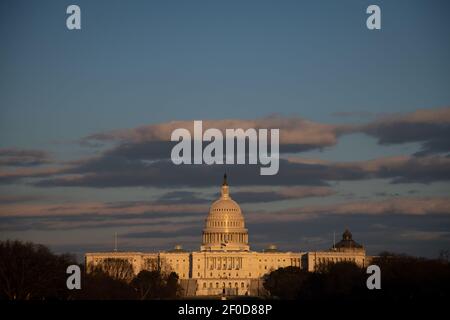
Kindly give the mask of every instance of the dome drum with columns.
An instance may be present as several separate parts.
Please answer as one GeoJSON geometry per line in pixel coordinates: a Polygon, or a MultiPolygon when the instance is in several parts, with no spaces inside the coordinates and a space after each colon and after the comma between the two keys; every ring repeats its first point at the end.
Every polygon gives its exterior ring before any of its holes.
{"type": "Polygon", "coordinates": [[[248,234],[240,206],[230,197],[226,173],[221,189],[221,197],[212,204],[205,222],[205,227],[203,231],[201,251],[214,251],[218,250],[223,251],[249,251],[250,249],[248,243],[248,234]]]}

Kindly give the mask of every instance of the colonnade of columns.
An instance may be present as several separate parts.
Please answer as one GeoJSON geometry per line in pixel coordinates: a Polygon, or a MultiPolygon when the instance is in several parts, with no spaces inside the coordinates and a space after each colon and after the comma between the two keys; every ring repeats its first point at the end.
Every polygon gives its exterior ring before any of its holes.
{"type": "Polygon", "coordinates": [[[247,244],[248,242],[248,234],[246,233],[204,233],[203,236],[203,242],[204,244],[209,243],[219,243],[226,242],[243,243],[247,244]]]}

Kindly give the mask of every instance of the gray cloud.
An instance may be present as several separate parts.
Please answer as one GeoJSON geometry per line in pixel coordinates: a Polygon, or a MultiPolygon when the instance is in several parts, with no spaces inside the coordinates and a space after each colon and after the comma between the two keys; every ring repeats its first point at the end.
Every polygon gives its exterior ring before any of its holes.
{"type": "MultiPolygon", "coordinates": [[[[173,225],[191,223],[195,221],[202,221],[207,214],[209,205],[161,205],[153,202],[139,201],[129,201],[127,202],[99,203],[76,203],[64,206],[52,205],[5,205],[1,207],[0,225],[2,230],[29,230],[33,229],[46,230],[82,229],[121,226],[162,225],[162,224],[173,225]]],[[[268,223],[286,221],[304,221],[314,219],[323,216],[346,215],[352,216],[363,215],[371,215],[375,216],[394,215],[424,216],[431,215],[450,215],[450,199],[443,197],[395,197],[388,199],[373,201],[354,201],[338,203],[327,205],[318,205],[295,207],[272,212],[248,210],[245,215],[248,222],[268,223]]],[[[293,196],[300,191],[292,191],[293,196]]],[[[283,189],[278,194],[284,194],[283,189]]]]}
{"type": "Polygon", "coordinates": [[[36,166],[49,163],[50,162],[50,158],[47,152],[40,150],[35,150],[12,148],[4,148],[0,150],[0,166],[10,166],[23,167],[36,166]]]}
{"type": "MultiPolygon", "coordinates": [[[[450,215],[433,214],[421,215],[393,214],[373,215],[360,213],[351,215],[341,214],[319,215],[313,219],[276,221],[276,211],[271,221],[247,219],[246,225],[249,230],[250,243],[253,250],[260,250],[273,243],[281,250],[301,251],[329,249],[333,241],[333,232],[336,232],[336,239],[340,238],[344,229],[348,228],[352,231],[354,239],[366,246],[369,254],[376,254],[385,250],[431,257],[437,257],[439,251],[450,247],[450,215]]],[[[124,225],[130,230],[119,234],[121,250],[155,250],[170,249],[174,243],[181,243],[186,250],[197,250],[200,245],[204,214],[199,216],[197,221],[192,223],[177,222],[173,223],[158,223],[149,221],[143,225],[144,229],[132,230],[137,224],[124,225]]],[[[68,244],[58,246],[58,251],[87,252],[111,250],[112,246],[104,247],[98,243],[84,244],[73,245],[68,244]]],[[[83,228],[86,236],[108,226],[100,223],[97,227],[83,228]]],[[[125,220],[117,223],[114,228],[120,227],[125,220]]],[[[43,230],[59,230],[55,228],[43,230]]]]}
{"type": "Polygon", "coordinates": [[[206,198],[202,196],[197,192],[187,191],[172,191],[166,193],[154,201],[159,204],[207,204],[212,202],[212,198],[206,198]]]}
{"type": "MultiPolygon", "coordinates": [[[[227,128],[241,128],[245,130],[250,128],[259,129],[280,129],[280,153],[295,153],[335,146],[338,136],[345,133],[348,129],[343,125],[334,125],[319,123],[296,117],[286,117],[275,115],[258,119],[246,120],[235,119],[209,120],[203,121],[203,132],[208,128],[217,128],[224,134],[227,128]]],[[[124,158],[132,161],[137,159],[154,160],[170,159],[172,147],[177,143],[170,141],[172,131],[178,128],[185,128],[193,133],[193,121],[173,121],[163,123],[148,125],[130,129],[96,133],[80,139],[80,144],[92,146],[102,142],[112,142],[117,144],[104,153],[104,157],[119,158],[124,158]]],[[[203,142],[204,147],[209,143],[203,142]]]]}
{"type": "MultiPolygon", "coordinates": [[[[283,145],[300,145],[304,148],[320,148],[335,145],[337,141],[337,136],[345,131],[347,127],[340,125],[338,126],[314,122],[298,117],[285,117],[277,115],[273,115],[262,118],[249,120],[235,119],[209,120],[203,120],[203,130],[210,128],[216,128],[220,130],[224,133],[227,128],[241,128],[245,130],[249,128],[260,129],[270,129],[275,128],[280,129],[280,143],[283,145]]],[[[81,139],[81,142],[112,141],[123,143],[137,144],[151,142],[170,141],[172,131],[178,128],[187,128],[192,134],[193,130],[193,121],[172,121],[169,122],[143,126],[132,129],[96,133],[81,139]]]]}
{"type": "MultiPolygon", "coordinates": [[[[299,118],[288,118],[276,116],[253,120],[220,120],[206,121],[204,126],[223,129],[229,127],[282,128],[282,152],[294,153],[312,149],[317,149],[334,145],[340,135],[355,132],[363,132],[377,138],[380,144],[389,144],[409,142],[422,142],[422,149],[416,153],[416,157],[382,158],[368,161],[341,163],[319,161],[307,162],[300,158],[281,159],[279,173],[275,176],[259,176],[259,166],[253,165],[190,165],[175,166],[168,158],[173,142],[167,141],[173,128],[193,126],[191,121],[178,121],[140,127],[133,129],[95,134],[87,137],[82,141],[105,141],[119,143],[96,157],[69,162],[63,169],[20,170],[0,172],[0,183],[14,183],[30,177],[43,179],[31,183],[37,186],[47,187],[60,186],[79,186],[103,188],[112,187],[152,186],[165,188],[189,186],[194,187],[217,185],[215,177],[219,177],[227,170],[236,185],[268,185],[289,186],[298,185],[327,186],[329,181],[339,181],[360,180],[374,178],[385,178],[397,183],[446,181],[450,180],[450,168],[449,157],[431,155],[435,153],[448,152],[450,131],[450,108],[421,110],[403,115],[386,116],[363,126],[336,126],[316,123],[299,118]]],[[[193,199],[200,203],[203,199],[193,199]]]]}
{"type": "MultiPolygon", "coordinates": [[[[313,197],[325,197],[336,193],[334,190],[328,187],[302,187],[295,186],[276,189],[259,188],[246,190],[233,191],[233,199],[239,203],[243,204],[248,203],[263,203],[280,201],[285,200],[299,199],[313,197]]],[[[209,196],[205,197],[198,192],[186,191],[173,191],[166,193],[154,201],[154,203],[163,204],[209,204],[219,197],[219,193],[215,193],[214,196],[209,196]]]]}
{"type": "Polygon", "coordinates": [[[202,231],[203,226],[200,224],[192,226],[187,226],[180,228],[175,231],[164,231],[140,232],[132,232],[121,235],[121,237],[128,238],[145,238],[143,239],[152,238],[173,238],[176,236],[180,237],[191,236],[198,236],[200,240],[200,238],[202,231]]]}
{"type": "Polygon", "coordinates": [[[411,182],[426,183],[450,180],[450,157],[435,156],[413,157],[402,156],[398,157],[382,158],[367,161],[353,162],[344,162],[308,161],[301,158],[292,157],[288,159],[280,159],[280,169],[278,174],[273,176],[261,176],[257,165],[182,165],[178,166],[167,160],[148,162],[140,160],[132,160],[115,156],[104,155],[98,158],[90,159],[64,171],[62,175],[38,181],[35,185],[43,187],[66,186],[79,186],[103,188],[109,187],[140,186],[151,186],[164,188],[175,187],[201,187],[218,185],[223,172],[227,172],[235,185],[243,186],[256,185],[285,186],[303,185],[318,186],[327,186],[329,181],[347,181],[380,178],[390,179],[394,183],[407,183],[411,182]]]}
{"type": "Polygon", "coordinates": [[[420,156],[438,153],[448,153],[450,150],[450,107],[438,109],[426,109],[418,110],[414,112],[400,115],[385,116],[378,120],[356,129],[376,138],[380,144],[395,144],[411,142],[421,142],[421,149],[415,154],[420,156]]]}
{"type": "MultiPolygon", "coordinates": [[[[421,149],[415,154],[421,156],[450,151],[450,107],[438,109],[422,109],[411,113],[392,115],[386,115],[364,125],[333,125],[314,122],[296,117],[271,116],[259,119],[249,120],[210,120],[204,121],[204,130],[211,127],[220,129],[223,133],[226,128],[256,128],[280,128],[280,153],[295,153],[334,146],[341,135],[357,132],[361,132],[376,138],[380,144],[396,144],[410,142],[421,142],[421,149]]],[[[112,156],[120,156],[130,159],[167,159],[174,143],[169,141],[171,133],[175,128],[186,128],[193,132],[193,121],[173,121],[125,130],[119,130],[93,134],[80,140],[84,143],[94,143],[100,141],[118,142],[118,145],[106,153],[112,156]]],[[[356,112],[339,112],[337,116],[363,116],[356,112]]]]}
{"type": "Polygon", "coordinates": [[[48,198],[46,197],[35,195],[0,195],[0,205],[4,204],[8,204],[21,203],[35,201],[40,200],[48,198]]]}
{"type": "Polygon", "coordinates": [[[397,215],[393,214],[380,216],[374,216],[359,214],[350,216],[344,215],[334,215],[320,216],[315,219],[300,221],[283,221],[267,223],[254,221],[247,223],[250,235],[250,242],[254,248],[263,248],[272,243],[278,244],[279,249],[297,251],[322,250],[330,248],[333,242],[333,233],[336,232],[336,240],[340,239],[344,230],[348,228],[352,231],[354,239],[365,246],[368,254],[375,255],[383,251],[389,251],[431,257],[437,257],[440,250],[450,249],[450,215],[445,216],[439,215],[416,216],[410,215],[397,215]],[[381,230],[377,225],[383,225],[381,230]]]}
{"type": "Polygon", "coordinates": [[[21,182],[24,180],[32,178],[39,178],[50,177],[63,172],[63,169],[59,168],[46,168],[42,167],[34,168],[28,168],[21,167],[10,170],[0,171],[0,184],[11,184],[21,182]]]}
{"type": "Polygon", "coordinates": [[[352,169],[331,170],[328,166],[293,163],[280,158],[280,169],[278,174],[273,176],[261,176],[257,165],[182,165],[178,166],[167,160],[163,160],[147,163],[138,160],[132,161],[121,158],[104,157],[68,170],[68,174],[73,173],[77,175],[65,177],[64,176],[41,180],[35,185],[48,187],[57,186],[83,186],[104,188],[108,187],[131,186],[153,186],[162,188],[175,187],[194,187],[215,186],[221,183],[221,178],[224,172],[228,173],[234,185],[246,186],[251,185],[308,185],[323,186],[327,185],[326,179],[333,180],[345,178],[349,180],[360,179],[365,175],[361,172],[352,169]]]}
{"type": "Polygon", "coordinates": [[[335,194],[334,190],[328,187],[302,187],[295,186],[291,187],[286,187],[278,189],[263,191],[265,190],[245,190],[241,191],[233,192],[233,198],[239,203],[262,203],[286,200],[309,198],[310,197],[324,197],[329,196],[335,194]]]}
{"type": "Polygon", "coordinates": [[[153,227],[159,230],[166,228],[170,230],[176,225],[184,226],[187,221],[202,221],[207,211],[203,212],[147,212],[136,214],[128,214],[125,209],[123,214],[99,214],[94,212],[68,215],[55,213],[46,215],[36,216],[24,215],[26,216],[0,216],[0,229],[4,232],[37,230],[42,231],[75,230],[83,230],[107,228],[116,228],[147,227],[150,231],[153,227]]]}
{"type": "MultiPolygon", "coordinates": [[[[249,231],[251,243],[254,249],[262,249],[270,243],[276,243],[280,249],[297,251],[325,249],[331,246],[333,230],[337,232],[338,238],[345,228],[350,228],[356,240],[367,246],[370,254],[375,254],[383,250],[435,256],[440,249],[448,249],[450,242],[450,199],[443,197],[395,197],[376,201],[354,201],[325,205],[299,206],[273,212],[248,210],[244,213],[249,231]]],[[[28,231],[40,231],[82,230],[87,235],[106,228],[122,228],[121,239],[127,239],[126,244],[129,248],[140,247],[141,242],[132,241],[147,240],[154,244],[157,240],[159,250],[173,245],[174,241],[182,243],[186,249],[196,249],[200,243],[200,236],[208,206],[193,207],[178,205],[162,206],[155,201],[126,201],[99,203],[78,203],[59,205],[31,205],[3,204],[0,210],[0,228],[3,233],[11,235],[28,231]]],[[[160,199],[175,199],[197,195],[187,192],[169,192],[160,199]]],[[[327,188],[317,188],[316,194],[327,193],[327,188]]],[[[299,188],[291,194],[303,194],[304,188],[299,188]]],[[[280,188],[277,193],[282,194],[290,188],[280,188]]],[[[84,249],[90,251],[90,247],[85,245],[84,249]]],[[[259,196],[264,195],[264,190],[259,196]]]]}

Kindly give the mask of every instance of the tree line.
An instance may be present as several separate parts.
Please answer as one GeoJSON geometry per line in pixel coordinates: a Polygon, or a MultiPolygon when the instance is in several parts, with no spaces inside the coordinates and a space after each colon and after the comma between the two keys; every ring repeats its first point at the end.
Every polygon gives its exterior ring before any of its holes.
{"type": "Polygon", "coordinates": [[[153,271],[144,270],[135,276],[131,265],[128,261],[116,259],[107,259],[102,266],[93,267],[89,266],[87,271],[84,265],[77,263],[75,256],[68,254],[57,255],[51,252],[47,247],[42,245],[17,241],[0,241],[0,300],[117,300],[175,299],[181,295],[181,289],[178,283],[178,275],[174,273],[163,273],[157,270],[153,271]],[[68,276],[66,272],[68,265],[79,265],[81,269],[81,290],[67,290],[66,281],[68,276]]]}
{"type": "Polygon", "coordinates": [[[366,283],[369,274],[366,273],[366,269],[362,268],[351,262],[343,262],[328,264],[322,264],[314,273],[295,267],[280,268],[265,276],[264,286],[273,298],[296,300],[307,302],[392,302],[415,302],[448,301],[450,297],[450,265],[448,259],[448,254],[444,254],[438,259],[428,259],[395,254],[385,252],[374,258],[371,264],[379,265],[381,272],[381,290],[368,290],[366,283]]]}

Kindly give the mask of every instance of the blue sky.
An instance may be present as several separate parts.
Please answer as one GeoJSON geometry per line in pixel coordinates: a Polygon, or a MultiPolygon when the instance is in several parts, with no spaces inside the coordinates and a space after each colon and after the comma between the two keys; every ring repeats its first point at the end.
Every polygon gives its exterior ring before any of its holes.
{"type": "MultiPolygon", "coordinates": [[[[418,110],[438,110],[450,106],[450,26],[448,1],[188,1],[17,1],[3,1],[0,5],[0,146],[7,158],[7,150],[39,150],[48,154],[47,162],[31,169],[65,166],[67,161],[76,161],[102,155],[106,150],[116,150],[111,145],[95,148],[79,145],[79,140],[89,135],[179,120],[234,119],[259,119],[276,113],[286,118],[297,117],[328,125],[363,125],[391,117],[407,117],[418,110]],[[82,14],[82,31],[70,31],[65,27],[66,7],[73,3],[79,4],[82,14]],[[382,11],[382,30],[370,32],[365,25],[368,4],[378,4],[382,11]]],[[[399,177],[380,173],[362,178],[323,178],[336,193],[327,197],[294,199],[243,205],[249,211],[267,207],[275,212],[298,205],[300,212],[305,205],[334,204],[350,201],[378,200],[376,193],[387,192],[381,199],[391,200],[397,197],[448,197],[448,166],[437,174],[425,172],[419,180],[393,184],[391,180],[399,177]],[[346,194],[352,192],[357,199],[347,199],[346,194]]],[[[212,182],[207,186],[170,184],[164,188],[136,183],[124,185],[113,181],[111,186],[99,188],[88,184],[42,187],[35,178],[26,177],[19,181],[1,183],[0,190],[6,196],[34,196],[34,203],[100,202],[153,200],[170,191],[189,190],[212,196],[216,190],[212,182]]],[[[399,156],[413,157],[427,139],[408,139],[400,143],[380,144],[380,135],[367,129],[337,137],[336,144],[325,144],[293,156],[335,163],[361,161],[399,156]]],[[[416,223],[414,228],[405,226],[404,234],[418,233],[429,240],[419,246],[416,238],[396,249],[414,254],[436,255],[438,249],[448,249],[450,235],[441,230],[416,223]]],[[[76,228],[57,250],[87,250],[104,245],[114,228],[92,228],[76,228]]],[[[10,220],[9,207],[3,209],[5,222],[5,237],[17,237],[53,245],[61,243],[62,231],[43,231],[36,220],[25,232],[20,230],[20,222],[10,220]]],[[[355,223],[355,234],[364,237],[359,241],[378,249],[379,244],[368,235],[379,231],[367,230],[370,217],[366,225],[355,223]]],[[[310,235],[325,238],[333,229],[340,230],[345,226],[332,225],[325,228],[313,227],[310,235]]],[[[425,215],[423,219],[436,219],[449,229],[449,212],[439,213],[438,219],[425,215]]],[[[291,250],[306,245],[288,237],[283,245],[291,250]]],[[[400,242],[406,240],[393,237],[399,231],[390,224],[387,233],[400,242]]],[[[0,169],[7,174],[20,166],[8,165],[0,169]]],[[[129,240],[129,247],[146,247],[142,242],[129,240]]],[[[446,159],[449,149],[442,149],[435,155],[446,159]]],[[[183,240],[194,245],[196,240],[187,233],[183,240]]],[[[446,132],[449,124],[438,122],[437,127],[446,132]]],[[[132,231],[123,226],[120,231],[125,235],[132,231]]],[[[169,242],[155,241],[165,248],[169,242]]],[[[389,250],[391,243],[382,242],[389,250]]],[[[271,187],[255,180],[255,184],[271,187]]],[[[266,245],[262,239],[256,246],[266,245]]],[[[42,179],[54,179],[50,174],[42,179]]],[[[282,180],[276,186],[285,187],[282,180]]]]}
{"type": "Polygon", "coordinates": [[[333,112],[352,111],[376,113],[410,111],[421,108],[446,106],[450,97],[448,87],[450,72],[448,31],[450,23],[446,17],[447,1],[381,1],[383,30],[374,33],[365,27],[365,9],[371,1],[353,1],[283,1],[279,3],[263,1],[193,1],[189,3],[169,1],[78,1],[82,11],[82,32],[70,32],[65,27],[65,9],[70,1],[6,1],[2,3],[2,26],[0,33],[4,48],[1,52],[2,74],[2,135],[11,139],[1,141],[2,145],[18,144],[28,145],[53,139],[56,131],[63,138],[71,139],[97,131],[177,119],[206,118],[254,118],[272,113],[295,114],[317,121],[336,121],[333,112]]]}

